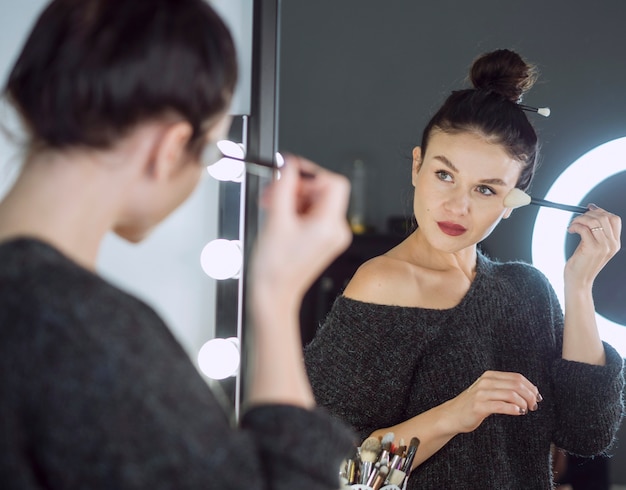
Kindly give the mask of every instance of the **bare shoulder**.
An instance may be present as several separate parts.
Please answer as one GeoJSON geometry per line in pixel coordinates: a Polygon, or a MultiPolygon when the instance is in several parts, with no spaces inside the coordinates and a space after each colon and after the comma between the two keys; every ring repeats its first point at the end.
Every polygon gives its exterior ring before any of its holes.
{"type": "Polygon", "coordinates": [[[379,304],[396,305],[403,295],[407,292],[407,288],[411,289],[410,285],[414,280],[410,265],[396,258],[384,254],[371,259],[360,266],[345,289],[344,296],[360,301],[379,304]]]}

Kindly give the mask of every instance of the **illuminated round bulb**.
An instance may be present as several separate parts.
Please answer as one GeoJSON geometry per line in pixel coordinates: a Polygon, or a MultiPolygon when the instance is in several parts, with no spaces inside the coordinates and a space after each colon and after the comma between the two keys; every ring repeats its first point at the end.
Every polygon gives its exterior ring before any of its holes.
{"type": "Polygon", "coordinates": [[[215,338],[205,343],[198,352],[198,365],[202,373],[211,379],[220,380],[236,375],[238,371],[240,363],[240,355],[239,342],[237,338],[230,338],[226,339],[220,338],[215,338]]]}
{"type": "Polygon", "coordinates": [[[276,151],[275,158],[276,166],[279,168],[283,166],[284,166],[285,162],[284,158],[281,153],[277,152],[276,151]]]}
{"type": "Polygon", "coordinates": [[[240,240],[233,240],[217,239],[208,243],[202,250],[200,259],[202,268],[206,274],[215,279],[221,280],[238,277],[242,267],[243,261],[243,257],[240,240]]]}
{"type": "Polygon", "coordinates": [[[531,197],[526,193],[522,190],[518,188],[513,188],[505,197],[503,203],[504,207],[513,209],[527,205],[531,203],[531,197]]]}
{"type": "Polygon", "coordinates": [[[221,140],[216,143],[218,148],[224,156],[239,159],[244,159],[245,155],[245,151],[243,145],[227,140],[221,140]]]}
{"type": "Polygon", "coordinates": [[[282,175],[280,171],[280,170],[285,164],[285,160],[282,154],[276,151],[275,156],[276,170],[274,174],[274,178],[279,181],[282,175]]]}
{"type": "Polygon", "coordinates": [[[210,175],[217,180],[222,181],[232,181],[236,182],[241,181],[245,172],[245,163],[242,161],[224,157],[219,160],[214,164],[207,167],[207,170],[210,175]]]}

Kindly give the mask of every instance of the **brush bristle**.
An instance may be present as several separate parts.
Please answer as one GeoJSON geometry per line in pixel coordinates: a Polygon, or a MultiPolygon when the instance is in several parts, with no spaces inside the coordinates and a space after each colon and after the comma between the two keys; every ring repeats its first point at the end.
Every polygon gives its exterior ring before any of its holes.
{"type": "Polygon", "coordinates": [[[550,112],[550,108],[546,107],[542,108],[538,108],[537,113],[545,117],[551,116],[550,115],[551,111],[550,112]]]}
{"type": "Polygon", "coordinates": [[[531,197],[519,188],[513,188],[505,197],[503,203],[505,207],[513,209],[530,204],[531,200],[531,197]]]}
{"type": "Polygon", "coordinates": [[[406,473],[401,470],[397,469],[394,469],[389,476],[389,484],[399,486],[401,485],[406,475],[406,473]]]}
{"type": "Polygon", "coordinates": [[[369,437],[362,443],[360,453],[360,457],[362,461],[375,462],[378,456],[381,451],[382,447],[381,443],[379,439],[374,437],[369,437]]]}
{"type": "Polygon", "coordinates": [[[365,450],[367,451],[362,451],[360,457],[362,462],[367,463],[375,463],[378,457],[378,454],[374,452],[365,450]]]}
{"type": "Polygon", "coordinates": [[[382,441],[382,445],[384,446],[390,444],[394,441],[395,435],[393,432],[388,432],[383,436],[382,441]]]}

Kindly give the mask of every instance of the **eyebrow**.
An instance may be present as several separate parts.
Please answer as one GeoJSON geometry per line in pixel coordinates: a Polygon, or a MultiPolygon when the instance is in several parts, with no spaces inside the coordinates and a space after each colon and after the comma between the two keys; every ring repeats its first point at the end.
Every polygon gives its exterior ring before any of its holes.
{"type": "MultiPolygon", "coordinates": [[[[440,161],[442,163],[447,167],[454,172],[459,173],[459,171],[450,160],[446,157],[442,155],[437,155],[432,158],[440,161]]],[[[494,185],[505,186],[507,185],[503,180],[498,178],[492,179],[484,179],[480,181],[481,183],[494,185]]]]}

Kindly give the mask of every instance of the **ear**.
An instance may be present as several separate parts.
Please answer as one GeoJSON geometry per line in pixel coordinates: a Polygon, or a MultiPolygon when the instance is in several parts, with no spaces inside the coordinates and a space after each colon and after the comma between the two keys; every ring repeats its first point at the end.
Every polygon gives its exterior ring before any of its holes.
{"type": "Polygon", "coordinates": [[[149,171],[152,177],[159,179],[167,178],[176,172],[179,168],[181,164],[185,162],[186,149],[193,132],[191,125],[185,121],[180,121],[168,126],[161,135],[157,143],[153,153],[153,157],[149,163],[149,171]]]}
{"type": "Polygon", "coordinates": [[[414,187],[416,184],[416,180],[417,174],[421,167],[422,162],[422,158],[421,147],[415,146],[412,152],[413,159],[412,166],[412,183],[414,187]]]}

